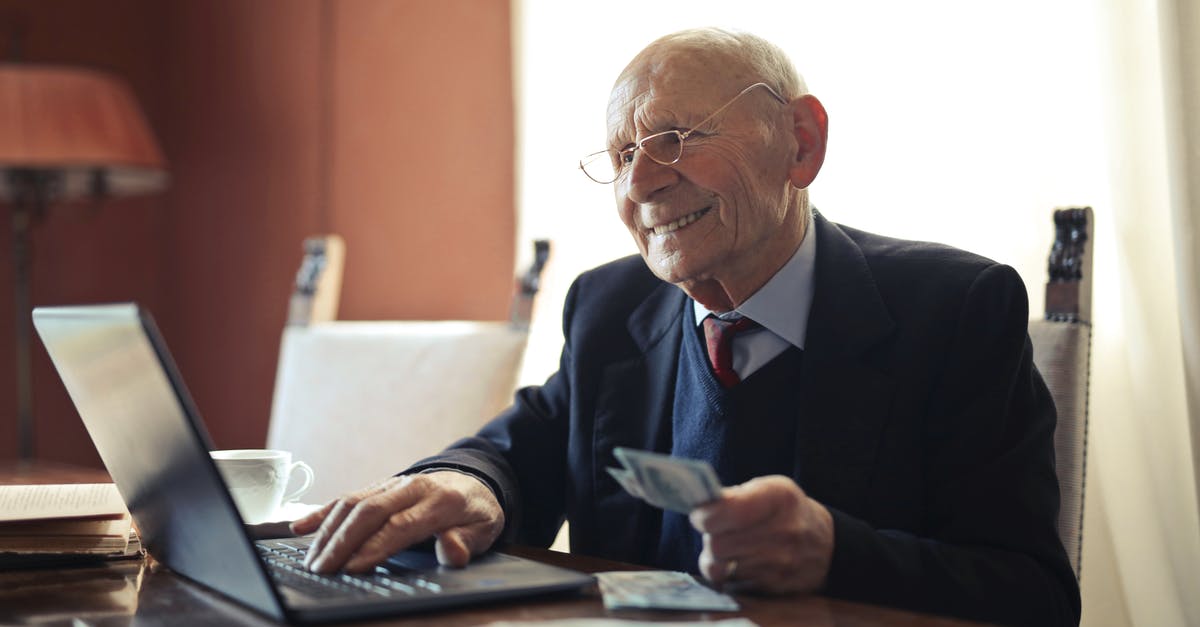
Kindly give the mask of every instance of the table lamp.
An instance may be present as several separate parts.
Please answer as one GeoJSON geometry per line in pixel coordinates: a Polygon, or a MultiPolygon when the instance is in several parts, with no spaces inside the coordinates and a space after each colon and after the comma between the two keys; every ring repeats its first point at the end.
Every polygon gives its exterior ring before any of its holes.
{"type": "Polygon", "coordinates": [[[18,454],[23,463],[34,459],[31,364],[30,229],[45,216],[48,205],[57,202],[149,193],[165,188],[168,179],[162,154],[133,95],[123,81],[106,73],[88,69],[20,63],[0,63],[0,205],[11,214],[13,242],[15,345],[16,358],[18,454]]]}

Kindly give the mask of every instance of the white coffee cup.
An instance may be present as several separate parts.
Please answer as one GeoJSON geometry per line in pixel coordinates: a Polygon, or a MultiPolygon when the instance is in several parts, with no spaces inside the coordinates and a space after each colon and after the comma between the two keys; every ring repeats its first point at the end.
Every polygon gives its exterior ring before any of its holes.
{"type": "Polygon", "coordinates": [[[256,524],[275,520],[276,513],[283,504],[296,500],[311,488],[314,477],[311,467],[300,461],[292,462],[292,455],[289,451],[264,449],[212,450],[210,454],[224,480],[245,523],[256,524]],[[285,493],[295,470],[300,470],[303,475],[303,485],[289,493],[285,493]]]}

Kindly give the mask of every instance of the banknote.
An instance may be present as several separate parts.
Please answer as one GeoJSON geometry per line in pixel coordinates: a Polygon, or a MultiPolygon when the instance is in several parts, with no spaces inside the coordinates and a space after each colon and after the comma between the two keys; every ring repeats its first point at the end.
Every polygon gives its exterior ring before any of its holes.
{"type": "Polygon", "coordinates": [[[609,469],[610,474],[631,494],[657,507],[681,513],[688,513],[698,505],[718,499],[721,492],[721,484],[710,464],[700,460],[687,459],[621,447],[617,447],[613,452],[629,474],[621,473],[619,469],[609,469]]]}
{"type": "Polygon", "coordinates": [[[606,471],[631,495],[641,499],[645,499],[645,495],[632,470],[621,468],[606,467],[606,471]]]}
{"type": "Polygon", "coordinates": [[[739,605],[731,596],[716,591],[701,584],[692,576],[686,573],[669,571],[616,571],[596,573],[603,598],[604,607],[608,610],[640,608],[699,611],[738,611],[739,605]]]}

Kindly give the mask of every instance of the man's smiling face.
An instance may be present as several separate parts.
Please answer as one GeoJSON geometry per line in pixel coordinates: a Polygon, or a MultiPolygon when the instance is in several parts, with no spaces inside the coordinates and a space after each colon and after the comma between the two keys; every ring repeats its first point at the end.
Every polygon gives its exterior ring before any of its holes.
{"type": "MultiPolygon", "coordinates": [[[[796,218],[789,197],[789,170],[797,145],[788,130],[792,112],[760,87],[749,92],[686,140],[680,161],[668,166],[656,163],[637,150],[629,170],[614,183],[618,211],[650,269],[659,277],[692,293],[697,284],[716,282],[727,288],[762,275],[761,264],[777,262],[771,250],[781,240],[779,231],[796,218]]],[[[625,70],[613,89],[608,106],[608,148],[621,150],[648,135],[673,128],[686,132],[759,78],[722,59],[707,58],[695,51],[646,50],[625,70]]]]}

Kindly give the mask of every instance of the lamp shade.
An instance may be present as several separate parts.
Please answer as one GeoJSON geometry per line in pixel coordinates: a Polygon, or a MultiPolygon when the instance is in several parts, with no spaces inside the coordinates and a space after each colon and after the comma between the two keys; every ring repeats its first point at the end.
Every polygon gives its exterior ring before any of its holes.
{"type": "Polygon", "coordinates": [[[126,84],[117,77],[95,70],[27,64],[0,63],[0,171],[0,201],[12,200],[16,189],[7,173],[15,170],[38,171],[56,175],[54,195],[60,201],[92,196],[141,194],[161,190],[167,183],[164,158],[135,99],[126,84]]]}

